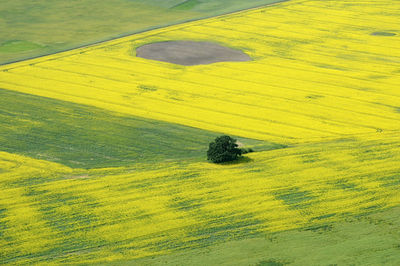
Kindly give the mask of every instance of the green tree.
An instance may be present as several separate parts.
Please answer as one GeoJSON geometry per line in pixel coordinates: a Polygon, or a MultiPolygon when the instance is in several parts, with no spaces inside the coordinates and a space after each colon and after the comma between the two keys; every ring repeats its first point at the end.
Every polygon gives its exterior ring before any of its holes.
{"type": "Polygon", "coordinates": [[[217,137],[214,141],[209,144],[209,148],[207,152],[207,159],[213,162],[214,163],[219,163],[231,161],[235,160],[240,156],[242,155],[242,150],[238,148],[238,144],[237,144],[235,139],[234,139],[229,136],[224,135],[224,136],[217,137]]]}

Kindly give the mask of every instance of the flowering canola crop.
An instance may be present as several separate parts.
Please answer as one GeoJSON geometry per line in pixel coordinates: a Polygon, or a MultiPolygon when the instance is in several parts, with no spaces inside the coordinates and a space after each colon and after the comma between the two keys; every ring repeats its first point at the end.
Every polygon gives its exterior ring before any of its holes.
{"type": "Polygon", "coordinates": [[[337,221],[351,214],[359,214],[399,205],[400,113],[400,52],[399,1],[314,1],[294,0],[277,5],[184,24],[147,32],[84,48],[0,67],[0,88],[98,107],[113,111],[245,137],[288,144],[290,148],[249,154],[250,162],[222,166],[205,163],[167,162],[156,165],[137,165],[130,167],[83,170],[4,152],[0,154],[0,228],[4,228],[0,240],[0,256],[3,262],[30,263],[46,262],[91,263],[159,255],[187,248],[192,249],[243,237],[304,227],[317,227],[331,221],[337,221]],[[135,48],[144,44],[170,40],[188,40],[211,41],[245,51],[254,59],[249,62],[229,62],[186,67],[135,57],[135,48]]]}
{"type": "Polygon", "coordinates": [[[252,162],[232,165],[215,165],[207,163],[161,163],[155,166],[82,170],[6,153],[0,153],[1,166],[0,181],[1,191],[0,206],[3,210],[0,223],[5,229],[0,242],[1,258],[6,262],[16,259],[17,263],[48,262],[88,263],[137,258],[168,253],[185,248],[192,249],[250,236],[259,236],[266,233],[306,227],[316,230],[328,222],[341,220],[350,214],[360,215],[385,208],[399,205],[398,187],[399,181],[400,139],[397,134],[385,134],[385,138],[362,141],[349,140],[255,153],[248,155],[252,162]]]}
{"type": "MultiPolygon", "coordinates": [[[[400,94],[398,90],[399,79],[399,37],[373,35],[377,32],[388,31],[398,33],[398,14],[386,10],[388,2],[376,1],[354,6],[353,1],[291,1],[280,5],[195,22],[148,32],[89,47],[3,67],[0,76],[0,84],[3,88],[95,106],[107,109],[241,136],[292,143],[371,133],[383,130],[398,130],[400,126],[399,119],[400,94]],[[250,62],[224,63],[187,67],[153,61],[135,57],[135,48],[144,44],[169,40],[194,40],[215,42],[245,51],[254,59],[250,62]]],[[[391,6],[396,7],[399,1],[389,1],[391,6]]]]}

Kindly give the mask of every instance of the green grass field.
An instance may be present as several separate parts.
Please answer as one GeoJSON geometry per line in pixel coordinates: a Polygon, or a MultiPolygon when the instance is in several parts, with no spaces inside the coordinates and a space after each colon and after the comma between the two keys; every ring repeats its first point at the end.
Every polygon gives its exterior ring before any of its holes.
{"type": "MultiPolygon", "coordinates": [[[[0,145],[4,151],[60,163],[72,167],[84,168],[113,167],[142,163],[155,163],[164,161],[189,160],[204,160],[209,141],[222,134],[165,122],[113,113],[98,108],[76,104],[0,89],[0,125],[0,145]]],[[[277,144],[269,144],[262,141],[239,138],[240,142],[259,151],[283,147],[277,144]]]]}
{"type": "Polygon", "coordinates": [[[395,261],[399,261],[400,245],[400,208],[394,208],[385,211],[364,216],[350,218],[344,222],[333,223],[324,226],[320,226],[269,234],[261,238],[254,237],[243,240],[227,242],[212,248],[206,248],[189,251],[185,251],[169,255],[125,262],[121,261],[122,265],[136,264],[141,265],[180,265],[184,261],[188,261],[192,265],[239,265],[272,266],[295,265],[391,265],[395,261]]]}
{"type": "Polygon", "coordinates": [[[195,19],[202,18],[276,2],[281,0],[252,0],[248,1],[228,0],[204,0],[200,1],[170,0],[165,1],[153,0],[149,1],[137,0],[107,0],[101,1],[89,0],[79,1],[75,0],[71,1],[58,0],[46,1],[38,1],[16,0],[12,1],[0,0],[0,64],[56,52],[141,31],[195,19]]]}

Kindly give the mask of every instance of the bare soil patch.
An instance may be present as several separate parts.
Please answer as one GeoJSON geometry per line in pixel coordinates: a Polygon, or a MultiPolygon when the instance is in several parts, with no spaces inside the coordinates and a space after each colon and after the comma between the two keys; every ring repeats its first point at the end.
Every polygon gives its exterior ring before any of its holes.
{"type": "Polygon", "coordinates": [[[251,57],[241,51],[226,47],[215,43],[207,42],[183,41],[168,41],[166,42],[162,42],[147,44],[137,48],[136,51],[136,56],[139,57],[154,60],[187,66],[209,64],[220,62],[237,62],[250,61],[251,57]]]}

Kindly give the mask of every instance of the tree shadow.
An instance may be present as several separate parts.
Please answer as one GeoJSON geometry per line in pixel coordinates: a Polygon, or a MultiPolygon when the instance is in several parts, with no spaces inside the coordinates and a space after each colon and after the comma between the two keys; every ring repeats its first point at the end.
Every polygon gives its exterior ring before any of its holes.
{"type": "Polygon", "coordinates": [[[219,163],[221,165],[233,165],[244,164],[249,163],[254,161],[255,160],[246,156],[240,156],[242,157],[238,157],[236,160],[227,162],[219,163]]]}

